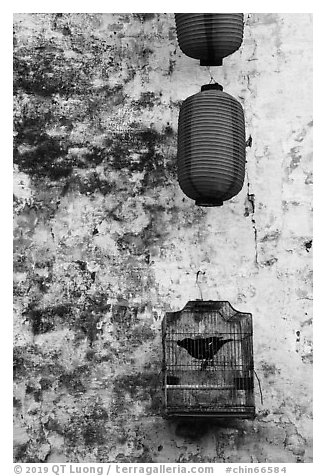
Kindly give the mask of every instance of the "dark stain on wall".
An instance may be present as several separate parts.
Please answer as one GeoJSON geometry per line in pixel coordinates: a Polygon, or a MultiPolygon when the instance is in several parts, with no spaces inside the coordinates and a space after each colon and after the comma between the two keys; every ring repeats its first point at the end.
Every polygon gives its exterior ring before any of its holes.
{"type": "Polygon", "coordinates": [[[312,240],[310,240],[304,243],[307,253],[308,251],[309,253],[312,247],[312,240]]]}
{"type": "Polygon", "coordinates": [[[156,16],[156,14],[154,13],[136,13],[132,14],[133,17],[139,19],[137,20],[143,21],[141,22],[153,20],[156,16]]]}
{"type": "Polygon", "coordinates": [[[291,159],[290,166],[289,166],[291,170],[297,168],[300,163],[301,159],[302,158],[298,147],[294,147],[290,149],[290,153],[291,159]]]}
{"type": "Polygon", "coordinates": [[[136,172],[145,172],[139,194],[149,187],[170,183],[176,179],[176,169],[175,156],[169,152],[164,154],[162,150],[176,149],[176,137],[169,125],[162,134],[150,128],[130,133],[126,139],[125,134],[117,134],[112,137],[108,136],[105,147],[89,145],[83,155],[69,155],[69,148],[73,145],[60,139],[54,139],[43,132],[38,119],[27,134],[24,123],[18,131],[14,156],[14,161],[19,167],[21,171],[27,173],[32,177],[39,179],[49,178],[50,180],[57,181],[61,179],[67,180],[70,190],[78,189],[83,195],[99,191],[104,195],[116,191],[114,182],[99,176],[95,168],[100,164],[104,164],[108,172],[112,170],[121,171],[125,170],[128,175],[136,172]],[[78,170],[86,168],[89,172],[86,180],[79,177],[78,170]],[[25,151],[19,151],[21,146],[25,147],[25,151]],[[24,130],[24,134],[20,134],[20,130],[24,130]]]}
{"type": "Polygon", "coordinates": [[[56,306],[43,308],[37,308],[38,304],[35,302],[30,302],[27,307],[23,314],[27,318],[30,323],[32,330],[34,334],[42,334],[50,331],[55,329],[57,323],[63,319],[67,320],[71,314],[71,304],[59,304],[56,306]]]}
{"type": "Polygon", "coordinates": [[[144,372],[122,375],[115,378],[113,383],[114,401],[115,402],[113,412],[117,417],[119,414],[127,412],[130,405],[130,400],[143,402],[145,403],[146,411],[150,414],[160,414],[162,406],[162,393],[161,389],[162,383],[162,379],[160,373],[155,371],[153,372],[144,372]]]}
{"type": "Polygon", "coordinates": [[[47,378],[53,380],[60,376],[63,371],[62,365],[58,364],[59,351],[42,352],[42,349],[36,345],[32,344],[22,346],[15,347],[13,353],[13,360],[14,376],[18,381],[26,376],[30,376],[35,372],[38,376],[47,375],[47,378]]]}
{"type": "Polygon", "coordinates": [[[261,368],[263,371],[265,378],[270,378],[275,376],[278,374],[280,374],[280,370],[274,365],[276,364],[266,362],[262,362],[261,367],[261,368]]]}
{"type": "Polygon", "coordinates": [[[65,387],[70,394],[74,394],[83,393],[86,391],[86,385],[83,381],[89,374],[90,370],[88,365],[82,365],[77,367],[72,371],[61,374],[59,380],[59,385],[65,387]]]}
{"type": "Polygon", "coordinates": [[[107,440],[107,436],[106,423],[108,419],[108,414],[105,408],[100,403],[96,402],[87,407],[83,408],[81,412],[74,415],[71,418],[68,425],[64,428],[65,442],[68,447],[78,445],[80,444],[87,447],[104,444],[107,440]]]}
{"type": "Polygon", "coordinates": [[[274,257],[261,263],[262,266],[266,266],[269,267],[274,265],[278,260],[278,258],[276,257],[274,257]]]}
{"type": "Polygon", "coordinates": [[[280,237],[281,233],[279,230],[276,230],[276,231],[266,234],[260,239],[261,242],[278,241],[280,237]]]}

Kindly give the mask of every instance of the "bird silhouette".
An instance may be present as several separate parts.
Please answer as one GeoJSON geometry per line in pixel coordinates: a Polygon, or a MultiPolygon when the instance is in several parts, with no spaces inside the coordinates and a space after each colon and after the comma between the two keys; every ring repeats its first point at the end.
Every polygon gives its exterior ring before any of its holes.
{"type": "Polygon", "coordinates": [[[208,366],[208,362],[213,360],[215,354],[220,350],[222,346],[228,342],[232,341],[234,339],[225,339],[221,337],[213,336],[206,338],[199,338],[195,339],[187,338],[177,341],[177,346],[184,348],[188,352],[190,356],[196,359],[205,361],[202,364],[201,368],[204,369],[208,366]]]}

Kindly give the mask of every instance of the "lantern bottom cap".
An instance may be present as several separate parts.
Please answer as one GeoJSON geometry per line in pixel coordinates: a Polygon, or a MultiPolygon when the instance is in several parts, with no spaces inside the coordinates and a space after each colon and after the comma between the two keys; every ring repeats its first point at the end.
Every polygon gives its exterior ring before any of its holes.
{"type": "Polygon", "coordinates": [[[195,201],[195,203],[197,206],[206,207],[210,207],[221,206],[223,205],[223,201],[219,200],[209,200],[199,199],[195,201]]]}
{"type": "Polygon", "coordinates": [[[223,58],[215,58],[213,59],[201,59],[200,62],[200,66],[222,66],[223,64],[223,58]]]}

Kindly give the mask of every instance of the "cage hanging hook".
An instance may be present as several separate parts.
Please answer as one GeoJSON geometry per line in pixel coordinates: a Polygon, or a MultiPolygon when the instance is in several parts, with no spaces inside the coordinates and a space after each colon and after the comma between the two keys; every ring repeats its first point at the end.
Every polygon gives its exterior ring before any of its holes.
{"type": "Polygon", "coordinates": [[[199,284],[199,279],[198,281],[199,275],[200,273],[204,275],[206,273],[200,270],[198,272],[197,270],[196,277],[196,285],[197,285],[200,292],[200,294],[201,298],[199,299],[203,300],[203,297],[201,288],[199,284]]]}

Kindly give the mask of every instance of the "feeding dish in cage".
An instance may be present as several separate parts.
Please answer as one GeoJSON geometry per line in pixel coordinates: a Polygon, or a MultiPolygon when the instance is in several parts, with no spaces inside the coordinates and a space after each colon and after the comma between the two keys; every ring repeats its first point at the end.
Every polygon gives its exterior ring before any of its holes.
{"type": "Polygon", "coordinates": [[[198,300],[188,302],[181,311],[166,313],[162,323],[163,339],[163,369],[165,412],[166,416],[180,416],[227,418],[254,418],[255,414],[254,391],[254,376],[252,326],[252,314],[236,311],[228,301],[208,301],[198,300]]]}

